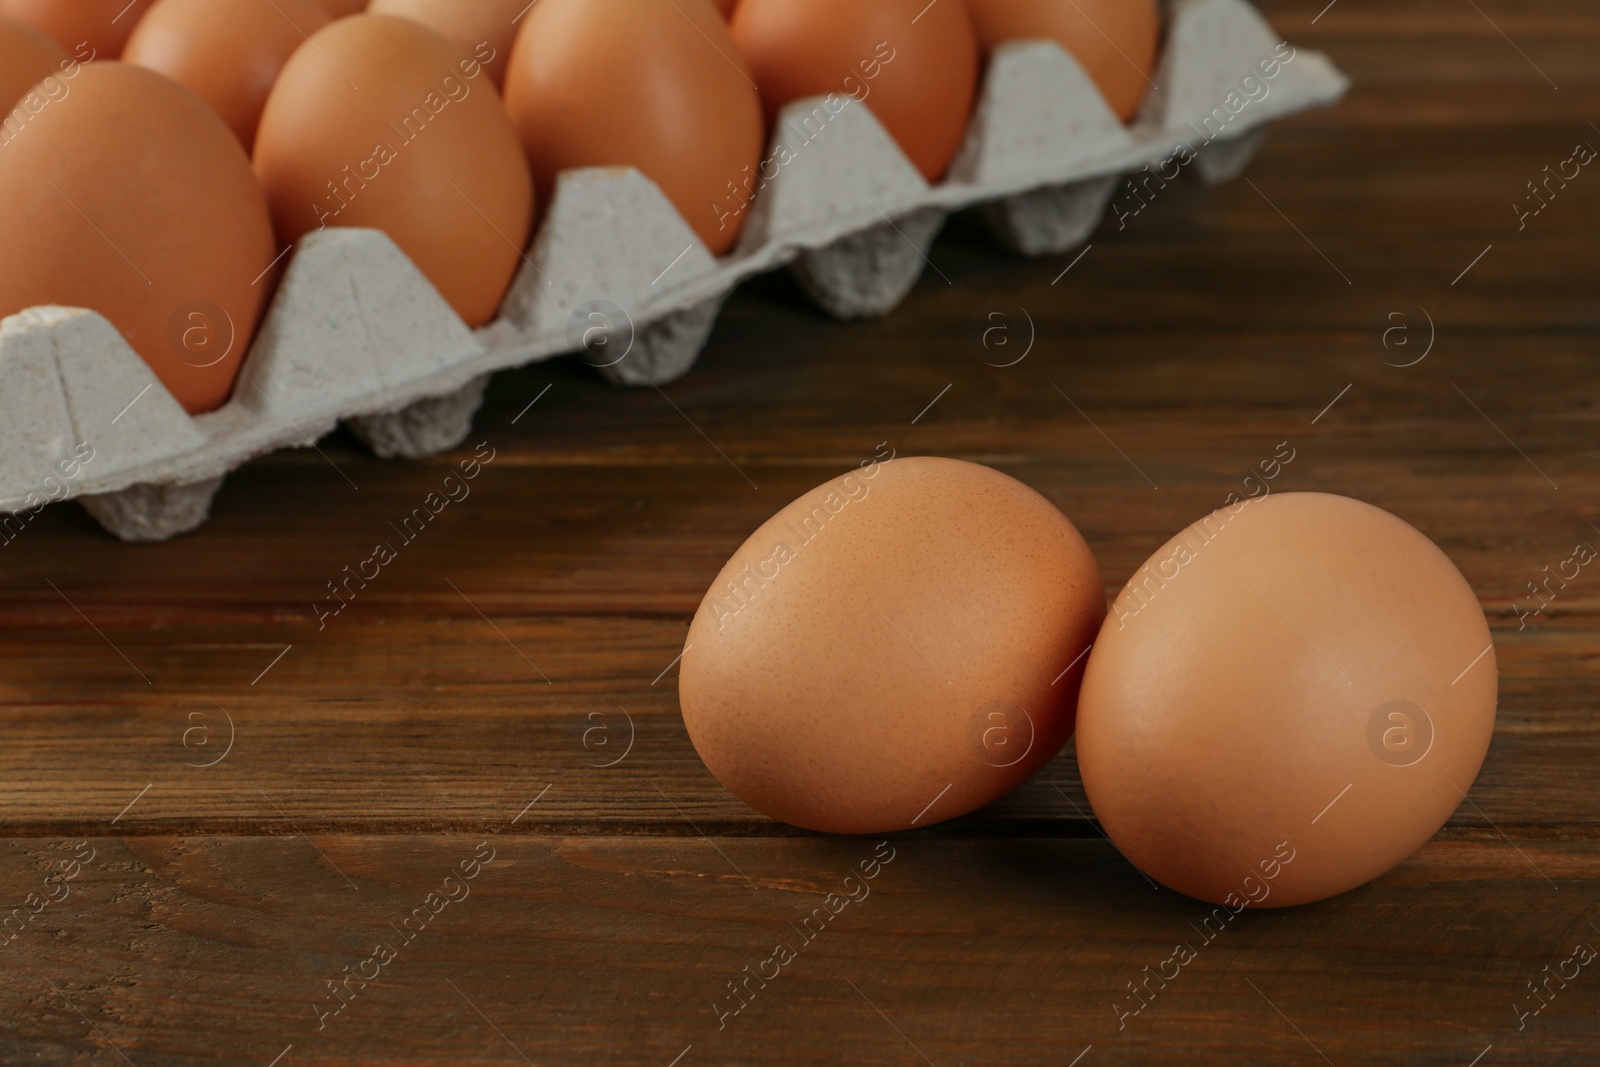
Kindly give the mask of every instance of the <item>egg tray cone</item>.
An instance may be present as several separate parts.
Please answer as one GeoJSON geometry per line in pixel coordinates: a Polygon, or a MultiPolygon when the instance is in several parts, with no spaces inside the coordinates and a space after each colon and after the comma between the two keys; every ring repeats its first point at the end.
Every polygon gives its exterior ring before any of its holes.
{"type": "Polygon", "coordinates": [[[36,307],[0,321],[0,543],[15,538],[42,506],[76,497],[105,528],[128,541],[160,541],[202,525],[225,474],[256,456],[285,447],[308,447],[344,421],[382,457],[422,457],[448,450],[466,439],[490,373],[576,351],[618,385],[657,385],[684,375],[703,348],[727,294],[748,277],[787,265],[818,305],[842,319],[884,315],[896,307],[929,266],[928,251],[949,213],[976,205],[1002,244],[1026,256],[1065,252],[1085,241],[1109,208],[1125,224],[1176,165],[1211,184],[1238,176],[1274,119],[1339,100],[1349,83],[1323,54],[1300,50],[1284,62],[1279,38],[1246,0],[1179,0],[1168,6],[1166,44],[1142,113],[1130,128],[1116,118],[1078,63],[1053,41],[1007,43],[993,54],[965,141],[944,182],[930,187],[867,108],[840,95],[797,101],[781,113],[755,198],[706,206],[745,224],[737,250],[719,261],[653,183],[632,168],[567,171],[494,323],[473,332],[386,234],[370,230],[328,228],[300,241],[242,369],[232,400],[216,412],[189,417],[109,322],[91,310],[36,307]],[[1270,81],[1257,66],[1276,57],[1281,67],[1270,81]]]}

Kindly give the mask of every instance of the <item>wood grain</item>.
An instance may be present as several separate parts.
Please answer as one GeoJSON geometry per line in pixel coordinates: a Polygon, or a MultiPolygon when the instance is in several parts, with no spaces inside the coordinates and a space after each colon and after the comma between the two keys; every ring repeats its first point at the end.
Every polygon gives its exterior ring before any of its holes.
{"type": "MultiPolygon", "coordinates": [[[[1579,944],[1600,941],[1589,925],[1600,890],[1600,855],[1591,844],[1517,850],[1503,844],[1434,844],[1376,883],[1318,907],[1245,912],[1224,922],[1203,905],[1149,885],[1102,840],[894,840],[882,854],[873,839],[794,840],[506,837],[500,817],[470,835],[389,837],[98,838],[63,910],[46,909],[4,950],[0,995],[26,1011],[8,1018],[0,1049],[7,1062],[67,1062],[69,1048],[109,1064],[119,1050],[136,1064],[266,1063],[292,1045],[283,1063],[501,1063],[668,1063],[692,1045],[684,1063],[815,1065],[849,1063],[1065,1064],[1091,1044],[1090,1063],[1323,1063],[1459,1065],[1493,1044],[1502,1063],[1588,1063],[1600,1034],[1600,987],[1585,973],[1519,1029],[1518,993],[1579,944]],[[1153,983],[1138,1014],[1126,983],[1142,983],[1182,943],[1196,955],[1163,990],[1153,983]],[[784,939],[795,956],[765,988],[751,980],[744,1008],[727,986],[762,966],[784,939]],[[450,886],[450,904],[426,903],[464,859],[493,855],[473,879],[450,886]],[[859,898],[822,922],[812,917],[830,892],[859,898]],[[891,857],[871,881],[843,882],[875,854],[891,857]],[[351,968],[376,979],[330,994],[351,968]],[[381,943],[395,951],[386,966],[363,965],[381,943]]],[[[7,842],[5,890],[25,893],[74,842],[7,842]]]]}
{"type": "Polygon", "coordinates": [[[616,391],[573,359],[499,375],[463,452],[416,464],[377,461],[341,431],[311,450],[264,457],[230,477],[202,531],[164,546],[116,545],[75,508],[50,508],[0,551],[0,903],[19,908],[82,839],[95,851],[66,898],[0,935],[0,1062],[178,1064],[672,1064],[1071,1064],[1192,1064],[1591,1064],[1600,1058],[1600,979],[1586,970],[1521,1029],[1514,1005],[1581,940],[1600,945],[1600,575],[1587,571],[1531,619],[1527,585],[1585,541],[1600,545],[1599,174],[1587,171],[1520,231],[1510,205],[1578,140],[1600,145],[1600,20],[1587,0],[1270,3],[1261,7],[1296,44],[1325,49],[1356,81],[1344,105],[1282,124],[1243,181],[1216,189],[1173,184],[1125,227],[1104,223],[1084,258],[1010,259],[967,216],[954,219],[930,256],[938,266],[891,318],[841,325],[816,314],[783,274],[753,280],[732,297],[695,372],[663,390],[616,391]],[[1278,488],[1358,495],[1402,516],[1442,545],[1477,591],[1494,630],[1502,696],[1494,742],[1471,796],[1431,845],[1373,885],[1317,906],[1239,915],[1150,1006],[1117,1028],[1128,985],[1200,934],[1205,907],[1149,885],[1099,835],[1068,750],[1034,781],[984,811],[892,840],[897,860],[745,1010],[719,1030],[713,1004],[877,844],[808,835],[754,815],[710,778],[682,731],[672,666],[704,587],[743,538],[783,503],[888,443],[901,455],[944,454],[989,463],[1033,485],[1069,513],[1094,548],[1110,592],[1174,531],[1220,504],[1247,470],[1283,440],[1297,451],[1278,488]],[[449,508],[325,626],[313,606],[480,441],[496,452],[467,499],[449,508]],[[487,839],[497,859],[321,1031],[313,1004],[487,839]],[[998,314],[1034,347],[1014,368],[988,367],[972,337],[998,314]]]}

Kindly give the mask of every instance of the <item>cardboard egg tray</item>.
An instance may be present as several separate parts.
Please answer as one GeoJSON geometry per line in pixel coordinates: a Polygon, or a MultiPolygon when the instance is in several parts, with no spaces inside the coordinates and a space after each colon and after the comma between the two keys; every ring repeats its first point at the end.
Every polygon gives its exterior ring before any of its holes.
{"type": "Polygon", "coordinates": [[[1127,200],[1112,207],[1122,220],[1182,169],[1211,184],[1233,178],[1245,167],[1273,119],[1339,99],[1349,81],[1320,53],[1293,53],[1245,0],[1180,0],[1168,6],[1164,51],[1142,114],[1130,128],[1118,121],[1078,64],[1053,41],[1003,45],[991,59],[967,138],[945,181],[930,188],[867,108],[840,96],[795,102],[783,113],[737,250],[717,260],[651,181],[630,168],[568,171],[495,323],[471,331],[386,235],[373,230],[329,229],[309,235],[295,249],[227,406],[189,417],[106,319],[87,310],[40,306],[0,321],[0,539],[7,543],[48,503],[76,497],[104,527],[128,541],[163,540],[201,525],[225,474],[254,457],[284,447],[309,447],[343,420],[381,456],[421,457],[450,449],[467,437],[490,373],[577,350],[620,385],[660,384],[686,373],[705,343],[726,295],[751,275],[788,265],[806,292],[829,313],[846,318],[886,314],[910,291],[926,265],[928,250],[949,212],[978,205],[1000,242],[1026,255],[1064,252],[1088,239],[1122,184],[1127,200]]]}

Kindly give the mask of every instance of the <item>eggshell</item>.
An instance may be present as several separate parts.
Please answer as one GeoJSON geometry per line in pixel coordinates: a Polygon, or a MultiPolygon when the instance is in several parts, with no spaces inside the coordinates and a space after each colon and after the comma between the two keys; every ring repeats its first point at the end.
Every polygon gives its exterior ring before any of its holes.
{"type": "Polygon", "coordinates": [[[726,19],[731,17],[737,4],[738,0],[712,0],[713,4],[721,15],[726,19]]]}
{"type": "Polygon", "coordinates": [[[124,60],[164,74],[195,92],[222,116],[247,150],[251,148],[266,99],[281,69],[297,48],[331,20],[315,0],[160,0],[141,21],[123,52],[124,60]]]}
{"type": "Polygon", "coordinates": [[[323,7],[332,18],[337,19],[360,13],[366,10],[368,6],[368,0],[318,0],[319,4],[323,7]]]}
{"type": "Polygon", "coordinates": [[[761,526],[732,557],[706,595],[690,627],[680,671],[680,702],[689,737],[709,769],[732,793],[768,816],[810,829],[843,833],[880,832],[927,825],[973,810],[1009,792],[1047,763],[1070,736],[1085,651],[1106,610],[1095,558],[1071,522],[1038,493],[1002,473],[971,463],[933,457],[881,461],[880,457],[800,497],[761,526]]]}
{"type": "Polygon", "coordinates": [[[929,182],[942,177],[961,143],[974,104],[980,65],[976,34],[963,2],[928,3],[924,0],[742,0],[733,15],[732,34],[753,69],[770,124],[787,103],[808,96],[839,94],[866,103],[929,182]]]}
{"type": "Polygon", "coordinates": [[[1145,564],[1117,597],[1093,648],[1080,699],[1077,754],[1088,799],[1111,841],[1146,874],[1187,895],[1227,906],[1287,906],[1329,897],[1365,883],[1393,867],[1429,839],[1463,799],[1484,759],[1494,725],[1497,677],[1489,631],[1477,597],[1447,557],[1425,536],[1388,512],[1348,498],[1299,492],[1234,502],[1174,537],[1145,564]]]}
{"type": "Polygon", "coordinates": [[[1160,14],[1155,0],[966,0],[985,53],[1010,40],[1039,39],[1056,41],[1077,59],[1099,88],[1113,111],[1125,122],[1133,118],[1151,85],[1160,39],[1160,14]]]}
{"type": "Polygon", "coordinates": [[[715,255],[731,249],[747,212],[727,213],[730,184],[742,182],[758,166],[763,148],[763,127],[755,87],[725,24],[707,0],[540,0],[523,19],[506,76],[506,102],[524,142],[542,200],[549,201],[558,172],[582,166],[633,166],[656,183],[715,255]]]}
{"type": "Polygon", "coordinates": [[[410,18],[430,27],[458,45],[465,54],[473,54],[485,43],[493,50],[495,59],[484,61],[484,67],[498,89],[503,86],[506,66],[519,26],[519,18],[528,8],[528,0],[372,0],[367,9],[370,13],[410,18]]]}
{"type": "Polygon", "coordinates": [[[277,256],[266,205],[240,144],[213,110],[188,90],[149,70],[118,62],[86,64],[66,85],[66,93],[33,116],[24,132],[0,152],[0,317],[45,304],[89,308],[109,318],[182,406],[193,414],[216,407],[227,399],[273,284],[268,268],[277,256]]]}
{"type": "Polygon", "coordinates": [[[83,61],[117,59],[137,24],[154,0],[0,0],[0,15],[34,27],[83,61]]]}
{"type": "Polygon", "coordinates": [[[10,124],[0,128],[0,144],[19,133],[21,123],[7,115],[34,86],[48,76],[59,75],[72,64],[66,52],[52,40],[33,28],[6,18],[0,18],[0,123],[10,124]]]}
{"type": "Polygon", "coordinates": [[[316,34],[290,57],[270,95],[257,134],[255,168],[266,190],[279,237],[285,244],[324,226],[367,227],[385,231],[429,279],[469,326],[490,322],[523,257],[533,211],[532,185],[519,141],[480,62],[432,30],[407,19],[365,13],[336,21],[316,34]]]}

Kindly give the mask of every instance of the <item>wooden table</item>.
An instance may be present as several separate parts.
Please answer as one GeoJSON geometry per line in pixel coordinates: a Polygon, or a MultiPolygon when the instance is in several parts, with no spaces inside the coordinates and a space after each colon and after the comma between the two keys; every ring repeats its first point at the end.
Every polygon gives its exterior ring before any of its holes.
{"type": "Polygon", "coordinates": [[[1580,140],[1600,145],[1600,20],[1587,0],[1338,0],[1272,0],[1267,12],[1290,40],[1330,51],[1357,85],[1345,105],[1280,126],[1244,183],[1167,189],[1123,231],[1104,224],[1081,261],[1007,259],[970,220],[955,220],[932,254],[937,267],[895,316],[866,325],[825,322],[782,275],[754,281],[732,299],[697,370],[666,390],[615,391],[574,360],[498,376],[469,446],[429,463],[379,462],[344,436],[254,463],[229,479],[209,526],[165,546],[122,547],[71,506],[49,510],[0,553],[0,711],[4,724],[0,897],[15,911],[0,944],[0,1063],[186,1064],[1056,1065],[1145,1064],[1592,1064],[1600,1061],[1600,967],[1586,967],[1533,1016],[1530,990],[1583,942],[1600,947],[1599,572],[1587,569],[1527,624],[1528,583],[1600,536],[1599,486],[1600,171],[1587,170],[1521,230],[1509,205],[1580,140]],[[947,454],[995,465],[1049,495],[1085,532],[1113,588],[1173,531],[1218,505],[1251,465],[1285,439],[1298,451],[1279,488],[1354,494],[1396,512],[1439,542],[1479,592],[1495,633],[1503,690],[1496,738],[1470,798],[1431,844],[1376,883],[1316,906],[1244,914],[1121,1030],[1114,1004],[1198,924],[1204,906],[1146,883],[1090,821],[1070,750],[1007,800],[955,822],[895,836],[869,898],[846,909],[735,1016],[729,990],[879,843],[805,834],[755,816],[706,773],[681,728],[672,667],[700,595],[727,555],[767,514],[889,441],[900,454],[947,454]],[[495,456],[475,481],[337,616],[319,626],[312,605],[481,443],[495,456]],[[984,365],[968,336],[994,312],[1022,331],[1024,309],[1038,332],[1029,358],[1005,370],[984,365]]]}

